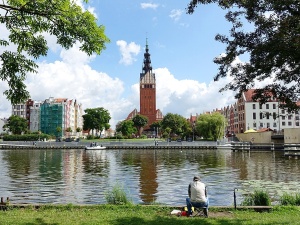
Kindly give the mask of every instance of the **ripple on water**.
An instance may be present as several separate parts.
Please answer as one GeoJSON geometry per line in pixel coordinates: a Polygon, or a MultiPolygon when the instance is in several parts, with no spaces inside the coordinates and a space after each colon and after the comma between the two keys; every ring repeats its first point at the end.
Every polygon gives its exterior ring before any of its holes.
{"type": "Polygon", "coordinates": [[[92,204],[105,203],[105,194],[117,184],[121,185],[130,198],[136,203],[143,203],[156,202],[171,205],[184,205],[188,186],[194,175],[200,175],[202,180],[207,186],[211,205],[232,205],[234,188],[237,188],[237,196],[239,203],[242,199],[244,194],[256,188],[263,188],[269,191],[273,197],[285,191],[298,191],[300,176],[300,165],[299,160],[288,160],[278,153],[249,153],[225,151],[205,150],[167,150],[163,151],[143,150],[83,151],[79,150],[61,151],[57,150],[37,151],[10,151],[0,151],[0,191],[4,197],[10,197],[13,203],[59,203],[92,204]]]}

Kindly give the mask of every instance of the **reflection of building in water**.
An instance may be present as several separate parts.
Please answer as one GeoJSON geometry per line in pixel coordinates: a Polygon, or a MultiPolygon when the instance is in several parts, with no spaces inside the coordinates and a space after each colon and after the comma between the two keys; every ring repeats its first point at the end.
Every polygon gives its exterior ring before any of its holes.
{"type": "Polygon", "coordinates": [[[83,183],[84,174],[82,170],[82,158],[81,154],[74,154],[77,153],[73,150],[69,150],[71,151],[66,151],[62,152],[63,162],[63,171],[60,171],[63,173],[63,177],[65,185],[64,190],[63,188],[63,193],[60,194],[64,197],[74,196],[72,197],[75,199],[83,199],[82,192],[83,194],[82,186],[83,188],[82,181],[83,183]]]}
{"type": "Polygon", "coordinates": [[[150,203],[156,201],[157,188],[158,188],[157,178],[156,161],[154,153],[152,154],[140,154],[141,161],[140,180],[140,196],[143,202],[146,203],[150,203]]]}
{"type": "Polygon", "coordinates": [[[150,203],[156,200],[158,188],[157,177],[158,175],[156,170],[157,166],[155,151],[151,150],[139,150],[137,151],[127,151],[125,152],[127,153],[122,156],[122,163],[127,165],[128,164],[133,167],[139,167],[139,180],[140,184],[139,185],[140,191],[139,195],[141,200],[145,203],[150,203]]]}

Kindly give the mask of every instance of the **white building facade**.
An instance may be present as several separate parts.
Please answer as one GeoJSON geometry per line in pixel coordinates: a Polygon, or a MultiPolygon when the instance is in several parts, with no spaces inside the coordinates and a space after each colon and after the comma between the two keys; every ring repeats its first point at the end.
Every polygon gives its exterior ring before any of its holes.
{"type": "Polygon", "coordinates": [[[30,121],[29,128],[31,132],[35,132],[40,131],[40,107],[42,102],[38,101],[34,101],[33,106],[30,107],[30,121]]]}

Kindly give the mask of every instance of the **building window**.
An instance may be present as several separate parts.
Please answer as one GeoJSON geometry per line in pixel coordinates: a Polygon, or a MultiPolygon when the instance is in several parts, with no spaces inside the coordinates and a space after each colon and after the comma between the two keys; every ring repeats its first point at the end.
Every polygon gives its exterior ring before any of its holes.
{"type": "Polygon", "coordinates": [[[253,109],[256,109],[256,105],[254,103],[252,106],[253,109]]]}
{"type": "Polygon", "coordinates": [[[276,109],[276,104],[273,104],[273,109],[276,109]]]}
{"type": "Polygon", "coordinates": [[[284,120],[285,120],[285,116],[281,116],[281,119],[284,120]]]}
{"type": "Polygon", "coordinates": [[[292,119],[292,115],[288,115],[288,119],[291,120],[292,119]]]}
{"type": "Polygon", "coordinates": [[[253,119],[256,119],[256,113],[253,113],[253,119]]]}
{"type": "Polygon", "coordinates": [[[277,114],[276,116],[276,112],[273,112],[273,119],[276,120],[277,114]]]}
{"type": "Polygon", "coordinates": [[[270,123],[267,123],[267,128],[271,127],[270,126],[270,123]]]}
{"type": "Polygon", "coordinates": [[[283,120],[282,125],[285,126],[285,121],[284,122],[283,120]]]}
{"type": "Polygon", "coordinates": [[[266,118],[269,119],[269,115],[271,114],[267,113],[266,114],[266,118]]]}
{"type": "Polygon", "coordinates": [[[281,111],[282,114],[285,114],[285,110],[283,108],[281,111]]]}
{"type": "Polygon", "coordinates": [[[263,119],[263,114],[264,113],[260,112],[260,119],[263,119]]]}
{"type": "Polygon", "coordinates": [[[292,122],[290,120],[288,123],[288,126],[292,126],[292,122]]]}
{"type": "Polygon", "coordinates": [[[266,109],[269,109],[269,104],[266,104],[266,109]]]}
{"type": "Polygon", "coordinates": [[[273,123],[273,127],[277,127],[277,123],[273,123]]]}
{"type": "Polygon", "coordinates": [[[260,127],[263,127],[263,123],[260,123],[260,127]]]}
{"type": "Polygon", "coordinates": [[[259,104],[259,109],[262,109],[262,104],[259,104]]]}
{"type": "Polygon", "coordinates": [[[295,125],[298,126],[299,126],[299,121],[296,121],[295,125]]]}
{"type": "Polygon", "coordinates": [[[254,121],[253,126],[255,129],[256,127],[256,123],[254,121]]]}

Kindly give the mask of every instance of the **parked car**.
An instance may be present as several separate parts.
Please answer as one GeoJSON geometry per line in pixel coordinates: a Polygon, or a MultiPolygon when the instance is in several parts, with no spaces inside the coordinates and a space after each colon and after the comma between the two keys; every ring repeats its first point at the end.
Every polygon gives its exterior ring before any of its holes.
{"type": "Polygon", "coordinates": [[[66,137],[65,142],[72,142],[72,139],[71,138],[67,138],[66,137]]]}

